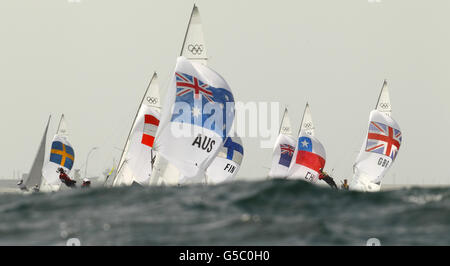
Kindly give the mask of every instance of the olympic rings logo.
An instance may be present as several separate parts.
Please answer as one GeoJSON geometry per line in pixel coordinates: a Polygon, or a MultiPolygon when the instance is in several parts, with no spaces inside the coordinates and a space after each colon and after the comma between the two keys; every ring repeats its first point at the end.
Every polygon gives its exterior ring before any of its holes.
{"type": "Polygon", "coordinates": [[[312,127],[312,123],[310,122],[304,124],[305,128],[311,128],[312,127]]]}
{"type": "Polygon", "coordinates": [[[159,100],[155,97],[147,97],[147,101],[151,104],[156,104],[158,101],[159,100]]]}
{"type": "Polygon", "coordinates": [[[283,131],[287,131],[291,128],[287,127],[283,127],[282,129],[283,131]]]}
{"type": "Polygon", "coordinates": [[[189,45],[188,46],[188,51],[189,51],[194,55],[198,55],[202,54],[203,50],[203,45],[194,44],[196,45],[191,44],[189,45]]]}
{"type": "Polygon", "coordinates": [[[381,103],[378,105],[382,108],[386,109],[390,107],[390,104],[388,103],[381,103]]]}

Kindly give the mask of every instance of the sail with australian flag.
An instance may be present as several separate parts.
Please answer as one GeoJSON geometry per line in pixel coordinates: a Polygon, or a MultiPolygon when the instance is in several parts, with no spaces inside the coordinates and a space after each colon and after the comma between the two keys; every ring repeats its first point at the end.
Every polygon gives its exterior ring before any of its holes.
{"type": "Polygon", "coordinates": [[[152,77],[142,99],[127,139],[119,164],[118,169],[113,182],[113,186],[132,185],[134,182],[140,185],[150,185],[150,178],[152,173],[154,160],[156,155],[153,150],[154,141],[156,136],[156,132],[159,125],[160,117],[160,99],[159,88],[157,80],[157,73],[155,72],[152,77]]]}
{"type": "Polygon", "coordinates": [[[66,174],[69,175],[74,165],[75,161],[75,154],[74,149],[72,145],[69,140],[69,136],[65,119],[64,114],[62,114],[58,127],[57,131],[52,141],[49,159],[43,169],[43,173],[45,185],[44,184],[41,190],[45,190],[54,191],[59,190],[61,183],[59,177],[59,173],[56,171],[60,168],[63,168],[66,174]]]}
{"type": "MultiPolygon", "coordinates": [[[[206,45],[203,30],[200,14],[198,7],[194,4],[190,15],[181,50],[179,55],[186,57],[189,61],[204,64],[202,65],[207,65],[208,58],[206,45]]],[[[185,181],[187,181],[177,168],[163,157],[159,156],[157,151],[156,154],[156,158],[151,178],[151,185],[177,185],[181,184],[185,181]]],[[[189,183],[205,183],[205,177],[203,173],[195,179],[190,178],[189,183]]]]}
{"type": "Polygon", "coordinates": [[[239,170],[242,163],[243,158],[244,154],[244,150],[241,138],[236,135],[227,137],[221,148],[219,152],[210,165],[206,170],[207,184],[217,184],[225,182],[233,181],[239,170]]]}
{"type": "Polygon", "coordinates": [[[362,191],[373,192],[379,191],[381,187],[381,182],[386,173],[390,168],[395,160],[399,151],[402,140],[402,133],[398,124],[391,116],[391,105],[386,81],[384,81],[375,110],[372,110],[369,117],[368,131],[359,154],[356,159],[353,169],[353,178],[350,184],[350,189],[362,191]]]}
{"type": "Polygon", "coordinates": [[[288,114],[288,110],[289,109],[285,108],[279,131],[279,135],[276,140],[273,150],[272,164],[268,176],[274,178],[283,178],[287,176],[288,170],[295,151],[295,140],[292,136],[292,132],[290,120],[288,114]]]}
{"type": "Polygon", "coordinates": [[[321,142],[314,136],[314,127],[312,123],[311,114],[309,107],[307,103],[303,116],[297,140],[295,152],[288,171],[288,178],[293,179],[299,179],[314,183],[315,183],[319,180],[320,170],[324,168],[326,160],[326,154],[325,149],[321,142]]]}
{"type": "Polygon", "coordinates": [[[218,153],[228,135],[234,119],[234,98],[231,90],[225,79],[212,69],[200,63],[190,61],[181,55],[177,60],[175,70],[168,88],[166,99],[161,117],[161,121],[155,142],[155,147],[159,155],[163,157],[177,168],[185,179],[201,176],[218,153]]]}

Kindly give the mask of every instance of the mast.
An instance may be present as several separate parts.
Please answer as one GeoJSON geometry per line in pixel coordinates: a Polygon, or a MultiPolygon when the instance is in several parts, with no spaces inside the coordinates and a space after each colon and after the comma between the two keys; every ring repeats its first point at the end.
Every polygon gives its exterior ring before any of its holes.
{"type": "Polygon", "coordinates": [[[62,114],[59,122],[58,127],[56,132],[58,133],[60,129],[62,120],[63,120],[64,116],[64,114],[62,114]]]}
{"type": "Polygon", "coordinates": [[[283,123],[286,115],[287,113],[287,107],[285,107],[285,108],[282,119],[280,124],[279,133],[280,134],[283,127],[283,123]]]}
{"type": "Polygon", "coordinates": [[[134,126],[139,113],[139,111],[147,95],[147,93],[153,81],[157,76],[156,71],[155,71],[148,85],[142,98],[138,108],[135,115],[133,122],[128,135],[123,149],[121,155],[119,162],[119,165],[113,180],[113,184],[116,180],[116,178],[122,167],[124,163],[123,161],[122,163],[123,157],[127,149],[127,144],[128,146],[130,136],[132,132],[134,126]]]}
{"type": "Polygon", "coordinates": [[[190,27],[192,19],[194,12],[195,8],[196,10],[197,8],[195,4],[196,3],[194,3],[189,20],[186,31],[185,32],[185,36],[183,40],[183,42],[180,53],[179,55],[182,56],[188,34],[190,27]]]}
{"type": "Polygon", "coordinates": [[[308,106],[308,102],[307,102],[303,113],[302,118],[300,125],[299,131],[298,132],[298,136],[299,136],[302,129],[303,124],[305,116],[306,110],[308,106]]]}
{"type": "Polygon", "coordinates": [[[378,109],[377,108],[380,103],[380,100],[382,96],[384,90],[387,86],[387,81],[385,78],[381,89],[379,95],[376,105],[374,109],[378,109]]]}

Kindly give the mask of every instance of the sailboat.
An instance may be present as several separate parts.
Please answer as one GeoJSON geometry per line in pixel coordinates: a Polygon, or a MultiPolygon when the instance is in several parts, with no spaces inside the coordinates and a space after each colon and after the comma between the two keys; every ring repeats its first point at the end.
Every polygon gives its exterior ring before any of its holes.
{"type": "Polygon", "coordinates": [[[59,178],[59,174],[57,170],[62,167],[68,176],[72,169],[75,161],[75,154],[74,149],[72,145],[69,140],[69,136],[67,126],[65,119],[64,114],[62,114],[60,119],[56,133],[52,141],[51,149],[49,159],[45,165],[42,171],[44,178],[44,182],[43,187],[40,191],[56,191],[60,189],[62,184],[59,178]]]}
{"type": "Polygon", "coordinates": [[[289,179],[298,179],[307,181],[313,183],[317,183],[319,180],[320,169],[324,168],[326,160],[326,156],[325,149],[321,142],[315,137],[315,133],[314,124],[313,124],[309,105],[307,102],[304,112],[298,135],[295,151],[287,175],[289,179]]]}
{"type": "MultiPolygon", "coordinates": [[[[208,56],[203,31],[200,14],[198,7],[194,3],[181,49],[179,56],[184,58],[188,61],[194,64],[200,64],[206,66],[208,61],[208,56]]],[[[155,164],[155,170],[152,175],[151,182],[152,185],[175,185],[191,183],[205,183],[206,181],[204,174],[200,174],[195,178],[189,177],[185,177],[175,165],[165,158],[160,156],[157,156],[155,164]]],[[[205,162],[203,167],[207,167],[211,162],[205,162]]],[[[157,150],[156,154],[160,154],[157,150]]],[[[166,107],[162,108],[165,110],[166,107]]]]}
{"type": "Polygon", "coordinates": [[[350,190],[354,190],[370,192],[378,192],[381,188],[381,181],[394,162],[398,154],[402,139],[402,134],[399,125],[391,116],[392,111],[387,83],[385,79],[379,95],[375,109],[370,112],[368,127],[368,132],[353,166],[353,178],[349,185],[350,190]]]}
{"type": "Polygon", "coordinates": [[[288,170],[295,150],[296,142],[292,134],[291,123],[288,114],[288,109],[286,106],[280,125],[279,134],[275,142],[273,150],[272,164],[268,176],[271,178],[283,178],[287,176],[288,170]]]}
{"type": "Polygon", "coordinates": [[[51,116],[49,116],[48,121],[46,126],[36,155],[28,175],[27,179],[23,182],[19,186],[22,191],[28,191],[33,188],[35,191],[39,191],[42,183],[42,171],[44,163],[45,157],[45,150],[47,134],[51,116]]]}
{"type": "Polygon", "coordinates": [[[157,80],[157,74],[155,71],[147,87],[136,114],[131,128],[128,135],[119,163],[117,171],[112,184],[116,186],[137,184],[142,185],[150,185],[150,178],[152,173],[155,157],[153,147],[157,129],[160,121],[160,111],[161,107],[160,102],[159,86],[157,80]]]}

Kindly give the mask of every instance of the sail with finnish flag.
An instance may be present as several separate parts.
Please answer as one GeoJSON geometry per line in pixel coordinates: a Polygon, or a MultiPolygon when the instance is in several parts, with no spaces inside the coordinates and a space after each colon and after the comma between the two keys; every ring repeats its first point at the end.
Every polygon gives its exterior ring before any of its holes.
{"type": "Polygon", "coordinates": [[[150,178],[152,173],[155,156],[153,149],[156,134],[160,121],[160,97],[157,73],[155,71],[141,101],[126,142],[112,186],[130,185],[135,183],[142,185],[150,185],[150,178]]]}
{"type": "Polygon", "coordinates": [[[188,179],[201,176],[218,153],[229,132],[234,119],[234,98],[231,90],[225,79],[212,69],[200,63],[190,61],[181,55],[177,60],[172,80],[169,84],[165,103],[155,143],[155,148],[159,154],[178,169],[183,177],[188,179]]]}
{"type": "Polygon", "coordinates": [[[66,174],[69,175],[74,165],[75,161],[75,152],[73,147],[69,139],[69,135],[64,115],[62,113],[59,123],[57,131],[52,141],[49,159],[43,169],[44,181],[46,185],[46,190],[51,191],[56,191],[60,189],[61,183],[59,177],[58,168],[63,168],[66,174]]]}
{"type": "Polygon", "coordinates": [[[326,161],[326,154],[325,149],[321,142],[314,136],[314,127],[312,123],[311,115],[309,107],[307,103],[304,113],[299,133],[293,158],[288,171],[288,178],[293,179],[301,179],[315,184],[319,179],[321,168],[323,171],[326,161]]]}
{"type": "Polygon", "coordinates": [[[381,183],[383,178],[391,167],[398,154],[402,140],[402,133],[398,123],[391,117],[391,104],[386,80],[385,79],[375,109],[370,112],[368,129],[367,134],[353,167],[353,178],[350,184],[350,189],[362,191],[373,192],[379,191],[381,187],[381,183]]]}
{"type": "Polygon", "coordinates": [[[274,143],[272,162],[271,168],[268,174],[269,177],[276,178],[287,177],[289,167],[295,151],[296,141],[292,136],[292,132],[290,120],[288,114],[288,110],[286,106],[280,126],[279,135],[274,143]]]}
{"type": "Polygon", "coordinates": [[[241,166],[244,154],[244,150],[241,138],[236,135],[227,137],[221,148],[219,152],[210,165],[206,171],[207,181],[206,179],[207,184],[217,184],[234,180],[241,166]]]}

